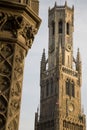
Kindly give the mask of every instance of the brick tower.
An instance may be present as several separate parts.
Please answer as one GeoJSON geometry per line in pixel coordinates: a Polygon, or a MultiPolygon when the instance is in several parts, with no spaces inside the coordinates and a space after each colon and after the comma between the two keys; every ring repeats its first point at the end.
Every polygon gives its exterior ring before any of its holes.
{"type": "Polygon", "coordinates": [[[48,54],[48,59],[46,59],[45,54],[45,50],[43,50],[42,58],[41,62],[40,79],[40,116],[38,115],[38,111],[35,115],[35,130],[86,130],[86,121],[84,113],[82,112],[81,103],[81,76],[82,74],[81,67],[82,69],[79,49],[78,49],[76,58],[73,57],[73,40],[74,20],[74,9],[73,5],[72,8],[67,6],[67,5],[66,1],[64,6],[59,6],[55,3],[54,7],[48,11],[49,15],[48,16],[49,37],[48,54]]]}
{"type": "Polygon", "coordinates": [[[37,32],[38,31],[41,20],[40,19],[38,16],[39,3],[38,0],[34,1],[36,0],[27,1],[29,0],[0,0],[0,130],[18,130],[19,122],[20,111],[21,99],[22,88],[23,74],[24,62],[26,55],[28,51],[31,47],[32,43],[34,39],[34,36],[37,32]],[[34,13],[34,7],[36,11],[34,13]],[[33,6],[32,4],[33,1],[33,6]],[[31,1],[31,5],[30,3],[31,1]]]}

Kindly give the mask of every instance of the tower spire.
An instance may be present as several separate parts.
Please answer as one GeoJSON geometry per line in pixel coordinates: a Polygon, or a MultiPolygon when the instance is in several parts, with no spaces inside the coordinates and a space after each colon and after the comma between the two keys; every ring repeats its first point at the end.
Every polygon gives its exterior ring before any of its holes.
{"type": "Polygon", "coordinates": [[[79,73],[80,75],[81,73],[81,60],[79,48],[78,47],[77,55],[76,68],[76,69],[79,73]]]}
{"type": "Polygon", "coordinates": [[[80,87],[81,85],[81,84],[82,80],[81,82],[82,76],[81,78],[82,74],[82,69],[81,71],[82,66],[80,54],[79,48],[78,47],[77,56],[76,65],[76,69],[78,72],[78,78],[79,80],[78,79],[79,83],[80,87]]]}
{"type": "Polygon", "coordinates": [[[40,75],[41,79],[40,78],[41,81],[39,82],[41,82],[44,75],[45,74],[43,74],[45,70],[46,72],[46,60],[45,53],[45,49],[43,49],[42,57],[41,62],[41,68],[40,73],[41,77],[40,75]]]}
{"type": "Polygon", "coordinates": [[[46,59],[45,54],[45,49],[43,49],[42,60],[42,62],[45,62],[46,59]]]}

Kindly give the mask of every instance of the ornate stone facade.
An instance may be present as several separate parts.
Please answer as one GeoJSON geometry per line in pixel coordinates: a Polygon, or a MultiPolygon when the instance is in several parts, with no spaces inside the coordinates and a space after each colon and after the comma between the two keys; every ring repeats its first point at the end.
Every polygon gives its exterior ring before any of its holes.
{"type": "Polygon", "coordinates": [[[38,30],[40,25],[41,20],[40,19],[36,13],[32,10],[30,6],[25,3],[16,0],[12,1],[9,2],[5,0],[1,0],[0,3],[0,130],[18,130],[19,124],[20,107],[21,103],[22,84],[23,80],[23,76],[24,62],[26,55],[28,51],[31,47],[34,39],[34,37],[38,30]]]}
{"type": "Polygon", "coordinates": [[[46,59],[45,55],[45,51],[44,49],[41,62],[40,83],[40,114],[39,116],[38,111],[35,115],[35,130],[86,130],[86,120],[85,115],[82,110],[81,103],[81,74],[82,76],[81,67],[81,62],[79,49],[78,48],[77,56],[75,59],[73,56],[73,40],[74,20],[74,7],[71,8],[67,6],[67,5],[66,1],[64,6],[57,6],[56,2],[55,5],[52,9],[49,9],[48,28],[49,26],[49,38],[48,59],[46,59]]]}

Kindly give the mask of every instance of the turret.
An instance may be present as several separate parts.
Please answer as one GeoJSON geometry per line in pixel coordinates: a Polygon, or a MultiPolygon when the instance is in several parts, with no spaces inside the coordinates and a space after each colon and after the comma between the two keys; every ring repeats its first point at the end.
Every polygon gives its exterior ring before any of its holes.
{"type": "Polygon", "coordinates": [[[79,75],[78,79],[79,77],[79,83],[81,87],[81,76],[82,72],[81,68],[82,68],[80,55],[79,48],[78,49],[77,54],[76,65],[76,69],[78,72],[78,77],[79,75]]]}
{"type": "Polygon", "coordinates": [[[44,71],[46,71],[46,60],[45,53],[45,49],[43,49],[42,57],[41,62],[41,72],[40,70],[41,75],[41,79],[42,79],[44,71]]]}
{"type": "Polygon", "coordinates": [[[81,70],[81,60],[80,56],[79,47],[77,53],[76,65],[76,69],[80,75],[82,73],[81,70]]]}

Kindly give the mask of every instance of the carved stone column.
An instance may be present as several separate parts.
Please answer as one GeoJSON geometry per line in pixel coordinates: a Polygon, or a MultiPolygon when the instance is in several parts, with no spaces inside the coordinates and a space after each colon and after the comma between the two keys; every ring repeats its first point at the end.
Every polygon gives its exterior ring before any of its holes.
{"type": "Polygon", "coordinates": [[[21,101],[22,85],[23,77],[23,73],[24,63],[25,57],[27,53],[33,42],[35,34],[36,34],[40,25],[41,20],[40,19],[37,15],[28,5],[18,2],[16,2],[13,0],[13,2],[10,0],[10,2],[4,0],[0,0],[0,130],[18,130],[19,124],[20,109],[21,101]]]}

